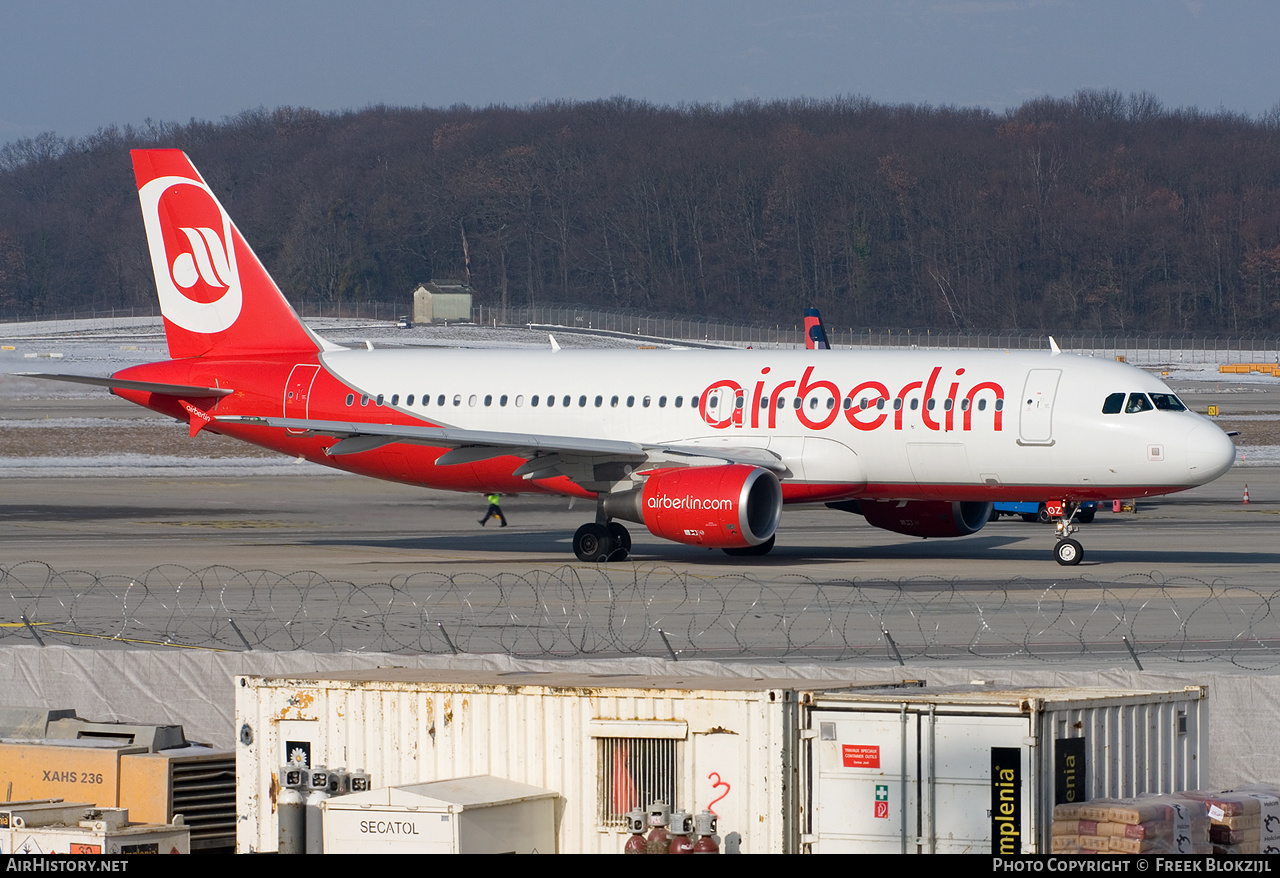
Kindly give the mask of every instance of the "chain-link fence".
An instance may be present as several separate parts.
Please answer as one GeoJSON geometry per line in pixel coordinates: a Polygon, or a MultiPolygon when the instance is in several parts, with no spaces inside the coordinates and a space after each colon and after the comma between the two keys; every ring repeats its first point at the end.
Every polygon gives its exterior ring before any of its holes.
{"type": "MultiPolygon", "coordinates": [[[[746,324],[700,318],[645,314],[622,310],[590,309],[575,305],[549,304],[541,307],[504,309],[478,305],[473,308],[473,321],[483,325],[530,325],[543,328],[565,327],[588,331],[632,335],[646,338],[730,345],[763,345],[804,348],[804,331],[802,323],[746,324]]],[[[1222,363],[1240,360],[1280,363],[1280,338],[1223,335],[1167,335],[1066,332],[1053,336],[1063,350],[1089,352],[1108,357],[1140,358],[1161,363],[1222,363]]],[[[898,348],[1048,350],[1050,334],[1039,332],[941,332],[930,329],[825,326],[831,345],[843,348],[898,348]]]]}
{"type": "Polygon", "coordinates": [[[194,570],[166,564],[131,577],[56,570],[44,563],[28,562],[0,568],[0,597],[6,605],[0,645],[24,643],[176,648],[503,654],[519,657],[805,658],[819,660],[866,659],[889,662],[1017,657],[1052,664],[1095,658],[1133,666],[1152,658],[1183,663],[1223,662],[1256,671],[1280,666],[1280,588],[1270,591],[1184,577],[1128,576],[1111,581],[1016,579],[992,584],[940,578],[821,580],[805,576],[696,575],[661,566],[602,567],[568,566],[519,574],[419,573],[366,585],[328,579],[313,571],[282,573],[217,566],[194,570]]]}

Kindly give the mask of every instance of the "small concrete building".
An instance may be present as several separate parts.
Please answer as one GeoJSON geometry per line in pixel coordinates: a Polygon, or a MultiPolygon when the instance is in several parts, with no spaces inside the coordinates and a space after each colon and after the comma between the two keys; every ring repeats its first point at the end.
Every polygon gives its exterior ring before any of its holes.
{"type": "Polygon", "coordinates": [[[413,290],[413,323],[418,324],[427,324],[448,321],[471,321],[472,288],[458,280],[433,280],[426,283],[421,283],[413,290]]]}

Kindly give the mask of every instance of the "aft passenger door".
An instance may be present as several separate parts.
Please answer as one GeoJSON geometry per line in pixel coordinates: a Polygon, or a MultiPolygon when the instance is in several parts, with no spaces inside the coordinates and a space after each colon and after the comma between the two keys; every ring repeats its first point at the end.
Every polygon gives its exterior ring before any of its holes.
{"type": "MultiPolygon", "coordinates": [[[[304,419],[309,417],[309,397],[312,385],[319,371],[320,366],[299,364],[295,366],[291,372],[286,384],[283,405],[283,417],[304,419]]],[[[300,433],[305,432],[300,430],[289,430],[290,433],[300,433]]]]}

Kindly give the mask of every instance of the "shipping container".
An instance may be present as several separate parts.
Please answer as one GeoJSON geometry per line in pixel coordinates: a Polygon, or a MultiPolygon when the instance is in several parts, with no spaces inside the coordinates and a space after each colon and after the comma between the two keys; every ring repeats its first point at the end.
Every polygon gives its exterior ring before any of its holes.
{"type": "Polygon", "coordinates": [[[994,691],[981,685],[937,693],[915,687],[867,691],[793,679],[670,677],[575,673],[383,669],[312,677],[236,677],[238,852],[276,850],[275,773],[288,761],[366,770],[374,789],[487,774],[555,791],[559,852],[620,853],[627,840],[625,813],[659,799],[691,813],[707,808],[719,815],[719,835],[740,834],[744,854],[848,850],[902,851],[991,850],[991,839],[1015,826],[1020,851],[1046,850],[1054,795],[1114,795],[1172,791],[1198,785],[1207,748],[1204,688],[1172,692],[1065,689],[994,691]],[[1054,781],[1055,758],[1071,763],[1071,771],[1054,781]],[[992,821],[1002,806],[1009,811],[993,836],[992,821]]]}
{"type": "Polygon", "coordinates": [[[804,734],[806,817],[804,848],[815,853],[1049,853],[1053,805],[1059,803],[1196,789],[1207,772],[1207,689],[1156,691],[1069,688],[992,691],[983,686],[939,691],[816,693],[808,704],[804,734]]]}

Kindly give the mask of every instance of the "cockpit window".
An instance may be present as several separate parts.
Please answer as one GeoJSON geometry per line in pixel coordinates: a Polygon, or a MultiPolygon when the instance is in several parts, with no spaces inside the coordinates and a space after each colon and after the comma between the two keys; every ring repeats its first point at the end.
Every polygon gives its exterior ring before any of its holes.
{"type": "Polygon", "coordinates": [[[1124,406],[1125,394],[1124,392],[1109,394],[1103,404],[1102,411],[1103,414],[1120,414],[1124,406]]]}
{"type": "Polygon", "coordinates": [[[1164,411],[1187,411],[1186,407],[1174,394],[1162,393],[1151,393],[1150,397],[1156,409],[1164,411]]]}
{"type": "Polygon", "coordinates": [[[1128,398],[1128,402],[1125,408],[1125,413],[1134,413],[1152,410],[1153,406],[1145,394],[1137,393],[1131,393],[1128,398]]]}

